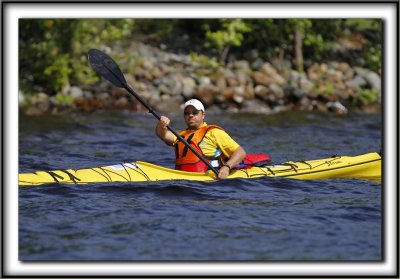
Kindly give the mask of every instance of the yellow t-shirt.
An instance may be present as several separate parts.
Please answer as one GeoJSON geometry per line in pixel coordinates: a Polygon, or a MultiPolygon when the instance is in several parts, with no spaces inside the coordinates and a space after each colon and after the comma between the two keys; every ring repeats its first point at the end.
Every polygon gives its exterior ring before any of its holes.
{"type": "MultiPolygon", "coordinates": [[[[233,152],[239,147],[239,144],[230,137],[224,130],[218,129],[212,129],[207,132],[199,146],[206,157],[215,157],[219,156],[223,153],[226,157],[230,157],[233,152]]],[[[174,141],[176,142],[177,138],[174,135],[174,141]]],[[[202,127],[207,125],[205,122],[202,127]]]]}

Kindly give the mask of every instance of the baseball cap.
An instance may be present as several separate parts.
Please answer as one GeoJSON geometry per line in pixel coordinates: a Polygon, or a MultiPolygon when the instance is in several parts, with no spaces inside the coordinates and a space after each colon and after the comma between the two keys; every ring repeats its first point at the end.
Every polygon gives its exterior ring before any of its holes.
{"type": "Polygon", "coordinates": [[[184,104],[184,108],[185,108],[190,105],[194,107],[198,110],[202,110],[204,113],[205,111],[203,104],[198,100],[196,99],[191,99],[189,100],[184,104]]]}

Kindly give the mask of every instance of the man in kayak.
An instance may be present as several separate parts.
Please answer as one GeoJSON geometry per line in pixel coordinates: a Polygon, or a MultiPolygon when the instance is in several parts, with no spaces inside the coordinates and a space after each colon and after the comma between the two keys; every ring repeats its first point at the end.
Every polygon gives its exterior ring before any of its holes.
{"type": "MultiPolygon", "coordinates": [[[[179,133],[185,140],[205,158],[210,162],[211,166],[219,169],[218,179],[222,179],[226,178],[231,170],[245,158],[246,154],[245,150],[228,135],[221,127],[214,125],[208,125],[205,121],[205,110],[203,105],[198,99],[191,99],[184,104],[184,118],[187,128],[179,133]]],[[[169,118],[165,116],[161,116],[156,128],[156,133],[159,138],[164,141],[167,145],[175,147],[176,163],[176,169],[187,171],[200,172],[206,172],[208,168],[206,164],[197,157],[183,142],[179,141],[175,135],[166,128],[170,122],[169,118]]]]}

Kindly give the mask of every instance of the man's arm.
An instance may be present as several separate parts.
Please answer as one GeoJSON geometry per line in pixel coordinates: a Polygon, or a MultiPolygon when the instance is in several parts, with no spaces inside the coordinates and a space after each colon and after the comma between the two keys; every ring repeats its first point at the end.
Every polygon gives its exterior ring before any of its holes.
{"type": "Polygon", "coordinates": [[[157,124],[155,131],[157,136],[168,145],[171,146],[173,145],[174,141],[174,137],[173,133],[168,130],[167,126],[169,125],[170,121],[170,119],[164,116],[161,116],[160,120],[157,124]]]}
{"type": "Polygon", "coordinates": [[[226,162],[225,162],[224,166],[220,168],[218,178],[221,179],[227,178],[229,174],[231,169],[232,169],[238,164],[245,158],[246,154],[245,150],[240,146],[231,154],[231,155],[228,161],[226,162]]]}

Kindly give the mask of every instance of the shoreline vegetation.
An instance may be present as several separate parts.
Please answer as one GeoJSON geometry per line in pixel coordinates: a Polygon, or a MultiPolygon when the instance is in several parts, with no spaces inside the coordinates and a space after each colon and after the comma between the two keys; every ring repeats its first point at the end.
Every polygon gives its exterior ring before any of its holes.
{"type": "Polygon", "coordinates": [[[58,114],[68,111],[90,113],[99,110],[114,110],[145,111],[143,107],[123,89],[117,88],[101,78],[91,69],[87,60],[87,52],[93,48],[100,49],[112,57],[121,68],[129,85],[151,106],[158,112],[178,112],[185,101],[192,98],[200,99],[210,113],[235,112],[270,114],[294,110],[341,114],[347,114],[349,110],[360,110],[366,112],[379,112],[381,108],[382,21],[377,19],[231,19],[21,19],[19,27],[19,110],[26,115],[58,114]]]}
{"type": "MultiPolygon", "coordinates": [[[[340,114],[347,114],[350,108],[367,112],[379,112],[381,108],[381,78],[378,73],[359,67],[352,67],[345,62],[315,63],[306,69],[304,73],[256,58],[251,63],[246,60],[238,60],[227,63],[224,67],[214,65],[203,56],[180,55],[163,51],[162,49],[134,41],[128,50],[121,55],[108,49],[108,53],[121,66],[128,84],[158,112],[179,112],[182,103],[191,98],[196,98],[202,101],[209,112],[218,113],[223,111],[269,114],[292,110],[309,111],[340,114]],[[131,60],[135,60],[135,66],[130,65],[131,60]]],[[[62,92],[53,95],[43,92],[32,94],[19,93],[19,105],[22,112],[27,115],[57,114],[67,111],[90,113],[96,110],[118,110],[143,111],[147,110],[124,90],[115,86],[104,80],[98,83],[81,86],[68,86],[63,88],[62,92]]]]}

